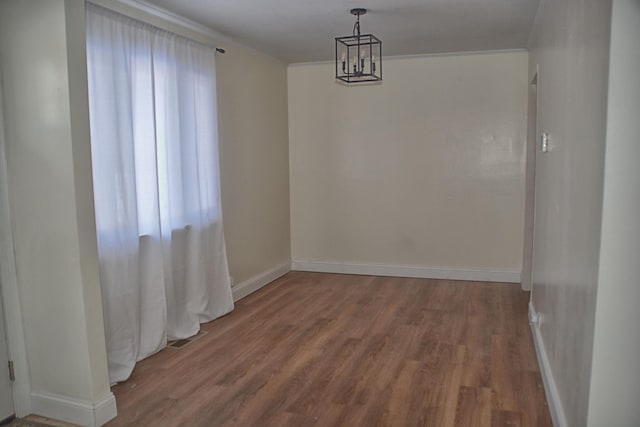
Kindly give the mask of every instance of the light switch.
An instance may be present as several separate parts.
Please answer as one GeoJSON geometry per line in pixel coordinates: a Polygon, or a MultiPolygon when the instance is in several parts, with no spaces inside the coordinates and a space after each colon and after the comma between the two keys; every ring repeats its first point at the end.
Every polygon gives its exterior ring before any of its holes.
{"type": "Polygon", "coordinates": [[[543,153],[548,151],[549,149],[549,138],[548,133],[544,132],[543,132],[541,136],[541,150],[543,153]]]}

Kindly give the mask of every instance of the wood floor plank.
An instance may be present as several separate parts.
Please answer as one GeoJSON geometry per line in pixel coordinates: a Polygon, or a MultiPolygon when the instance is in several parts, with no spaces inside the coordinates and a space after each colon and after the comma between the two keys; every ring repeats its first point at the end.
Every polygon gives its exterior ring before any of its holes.
{"type": "Polygon", "coordinates": [[[466,350],[465,346],[457,346],[454,353],[449,367],[442,383],[440,395],[438,399],[436,417],[437,422],[433,425],[439,425],[443,427],[451,427],[455,425],[456,410],[458,405],[458,399],[460,388],[466,350]]]}
{"type": "Polygon", "coordinates": [[[292,272],[238,302],[233,312],[201,327],[207,333],[181,350],[166,349],[139,363],[128,381],[114,386],[119,415],[108,426],[432,426],[487,426],[519,425],[533,427],[551,427],[550,419],[527,319],[528,294],[515,285],[489,283],[292,272]]]}
{"type": "Polygon", "coordinates": [[[414,391],[412,388],[412,383],[413,379],[420,367],[420,363],[416,361],[408,360],[403,362],[397,377],[390,386],[391,394],[389,401],[383,416],[382,424],[387,426],[402,425],[407,425],[408,413],[410,409],[408,403],[414,396],[414,391]]]}
{"type": "Polygon", "coordinates": [[[491,383],[493,391],[493,406],[497,409],[512,411],[517,410],[519,405],[517,398],[517,372],[515,366],[509,362],[513,361],[508,352],[508,341],[505,336],[495,335],[492,338],[491,363],[492,361],[491,371],[491,383]]]}
{"type": "Polygon", "coordinates": [[[493,410],[492,413],[492,427],[522,427],[522,415],[520,412],[499,410],[493,410]]]}

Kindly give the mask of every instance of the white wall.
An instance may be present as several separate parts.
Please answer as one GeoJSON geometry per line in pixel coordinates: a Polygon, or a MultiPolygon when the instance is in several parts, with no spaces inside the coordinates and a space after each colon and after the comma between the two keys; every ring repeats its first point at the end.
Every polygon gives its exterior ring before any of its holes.
{"type": "Polygon", "coordinates": [[[527,52],[495,53],[386,59],[384,63],[384,82],[380,85],[346,87],[335,82],[333,64],[291,65],[288,74],[292,251],[294,262],[301,261],[423,267],[426,275],[432,270],[507,272],[514,282],[519,279],[523,243],[524,187],[527,92],[527,52]]]}
{"type": "Polygon", "coordinates": [[[542,363],[552,410],[559,425],[583,426],[587,423],[594,323],[598,275],[607,103],[607,80],[611,1],[542,0],[530,42],[530,77],[539,68],[537,91],[539,106],[539,131],[550,133],[550,152],[543,154],[538,151],[536,162],[536,194],[532,307],[540,315],[540,326],[536,333],[542,363]]]}
{"type": "Polygon", "coordinates": [[[87,105],[86,62],[84,55],[84,6],[82,2],[57,0],[2,1],[0,17],[0,56],[5,122],[8,191],[18,281],[30,377],[32,412],[87,425],[104,422],[115,415],[115,402],[108,382],[95,233],[87,105]],[[71,410],[71,415],[59,411],[71,410]]]}
{"type": "Polygon", "coordinates": [[[640,336],[636,329],[640,322],[640,264],[638,260],[640,249],[640,171],[637,164],[640,159],[640,122],[637,117],[640,110],[640,52],[637,45],[640,40],[640,0],[617,0],[613,2],[609,81],[602,231],[596,311],[588,422],[591,427],[605,426],[632,427],[640,425],[640,336]]]}
{"type": "Polygon", "coordinates": [[[286,65],[282,62],[252,49],[245,47],[217,32],[207,29],[202,32],[181,24],[185,19],[162,12],[158,15],[154,9],[141,10],[110,0],[94,0],[95,3],[132,17],[207,44],[224,47],[227,52],[216,56],[219,139],[221,171],[221,188],[225,235],[230,273],[236,286],[277,267],[288,264],[290,260],[288,142],[286,65]]]}

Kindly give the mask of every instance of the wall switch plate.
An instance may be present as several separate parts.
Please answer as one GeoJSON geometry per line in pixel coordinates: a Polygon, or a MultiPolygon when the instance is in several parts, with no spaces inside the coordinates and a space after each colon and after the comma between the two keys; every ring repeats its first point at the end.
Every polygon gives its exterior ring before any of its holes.
{"type": "Polygon", "coordinates": [[[544,132],[543,132],[541,136],[541,150],[543,153],[549,151],[549,138],[548,133],[544,132]]]}

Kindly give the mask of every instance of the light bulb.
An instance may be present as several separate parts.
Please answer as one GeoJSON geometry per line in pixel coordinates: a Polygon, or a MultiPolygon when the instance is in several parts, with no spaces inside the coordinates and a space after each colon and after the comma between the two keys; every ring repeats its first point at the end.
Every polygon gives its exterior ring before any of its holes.
{"type": "Polygon", "coordinates": [[[343,52],[341,55],[341,61],[344,62],[345,62],[346,56],[347,55],[343,52]]]}

